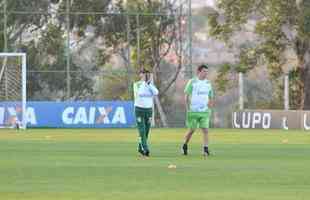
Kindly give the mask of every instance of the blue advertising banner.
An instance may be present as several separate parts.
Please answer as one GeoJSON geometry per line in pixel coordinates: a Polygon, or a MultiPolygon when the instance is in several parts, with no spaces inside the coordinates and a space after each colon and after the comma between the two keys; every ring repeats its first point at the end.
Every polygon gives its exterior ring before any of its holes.
{"type": "MultiPolygon", "coordinates": [[[[94,101],[72,102],[55,102],[33,101],[27,102],[26,117],[27,127],[40,127],[75,128],[113,128],[132,127],[135,125],[134,108],[132,101],[94,101]]],[[[11,116],[16,116],[20,119],[21,111],[20,106],[15,102],[0,102],[0,124],[5,124],[5,119],[11,116]]]]}

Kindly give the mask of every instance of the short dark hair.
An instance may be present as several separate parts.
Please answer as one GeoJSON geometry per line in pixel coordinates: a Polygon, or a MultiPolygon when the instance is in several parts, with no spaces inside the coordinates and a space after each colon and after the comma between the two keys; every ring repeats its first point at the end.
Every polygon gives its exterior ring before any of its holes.
{"type": "Polygon", "coordinates": [[[197,71],[199,71],[199,72],[203,69],[208,69],[208,65],[204,64],[202,64],[198,66],[197,71]]]}
{"type": "Polygon", "coordinates": [[[139,73],[150,73],[150,71],[146,69],[143,68],[139,70],[139,73]]]}

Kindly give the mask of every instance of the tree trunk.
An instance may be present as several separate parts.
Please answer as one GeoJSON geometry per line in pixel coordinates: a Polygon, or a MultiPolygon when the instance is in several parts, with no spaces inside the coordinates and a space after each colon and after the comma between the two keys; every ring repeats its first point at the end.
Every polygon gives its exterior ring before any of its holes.
{"type": "MultiPolygon", "coordinates": [[[[168,127],[168,125],[167,118],[160,101],[159,96],[155,96],[154,101],[155,99],[155,104],[159,114],[159,117],[163,126],[164,127],[168,127]]],[[[155,66],[152,70],[153,74],[154,75],[150,78],[154,81],[154,80],[158,80],[157,77],[158,79],[157,72],[156,74],[157,70],[157,69],[155,66]]]]}
{"type": "Polygon", "coordinates": [[[161,103],[158,97],[159,96],[155,96],[155,103],[160,117],[163,127],[168,127],[167,119],[162,107],[161,103]]]}

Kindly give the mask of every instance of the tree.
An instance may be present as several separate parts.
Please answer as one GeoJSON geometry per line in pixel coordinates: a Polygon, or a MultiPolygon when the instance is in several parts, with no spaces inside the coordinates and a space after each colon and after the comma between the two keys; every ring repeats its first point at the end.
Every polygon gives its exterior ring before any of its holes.
{"type": "MultiPolygon", "coordinates": [[[[104,39],[104,48],[99,51],[99,61],[102,67],[112,54],[117,54],[127,63],[124,67],[131,75],[125,74],[112,74],[108,77],[102,80],[110,90],[114,88],[119,89],[111,93],[105,92],[105,94],[110,94],[114,100],[116,95],[125,99],[132,97],[126,88],[131,80],[135,78],[135,73],[138,69],[143,67],[153,71],[155,81],[160,90],[160,101],[156,98],[156,103],[163,125],[168,125],[162,105],[162,101],[165,97],[165,95],[171,86],[176,80],[180,72],[182,66],[181,59],[182,52],[179,52],[182,47],[178,46],[176,52],[178,59],[178,65],[171,79],[164,79],[161,73],[163,70],[161,64],[167,54],[171,51],[174,46],[181,38],[176,36],[179,34],[177,27],[180,20],[177,15],[177,11],[174,4],[167,1],[165,5],[160,1],[156,1],[132,0],[125,3],[123,0],[113,1],[113,8],[107,6],[109,1],[92,1],[78,0],[73,3],[70,9],[78,8],[80,9],[92,7],[99,8],[108,13],[112,12],[116,14],[78,16],[71,20],[70,28],[79,30],[80,36],[83,37],[87,27],[91,25],[94,29],[93,39],[100,38],[104,39]],[[132,67],[129,70],[129,61],[132,67]]],[[[65,18],[61,17],[60,21],[65,22],[65,18]]],[[[65,4],[63,3],[61,7],[64,11],[65,4]]],[[[110,68],[105,69],[110,71],[110,68]]]]}
{"type": "Polygon", "coordinates": [[[3,34],[2,36],[6,35],[6,41],[2,40],[0,45],[1,49],[6,48],[10,49],[10,47],[5,47],[4,43],[10,44],[14,44],[15,42],[21,35],[25,30],[32,32],[41,28],[46,24],[50,15],[46,11],[49,9],[50,3],[49,1],[33,0],[34,1],[12,0],[2,0],[0,4],[1,12],[1,24],[6,24],[7,28],[6,30],[2,30],[3,34]],[[42,14],[30,14],[30,11],[42,12],[42,14]],[[24,13],[28,11],[29,13],[24,13]]]}
{"type": "MultiPolygon", "coordinates": [[[[43,1],[35,0],[28,4],[23,0],[7,0],[10,13],[23,9],[23,16],[19,12],[15,17],[10,17],[7,30],[13,31],[9,35],[9,48],[13,50],[23,48],[29,56],[29,65],[32,71],[65,71],[69,60],[71,70],[78,72],[97,70],[106,71],[113,69],[108,64],[111,57],[117,55],[123,58],[126,64],[124,68],[116,70],[128,73],[111,73],[107,76],[102,75],[107,89],[116,89],[111,93],[104,93],[114,98],[119,97],[123,99],[129,99],[130,94],[127,90],[130,82],[135,78],[137,69],[143,67],[153,71],[156,84],[160,90],[159,98],[156,102],[163,124],[165,124],[165,114],[161,104],[170,96],[166,94],[177,78],[182,67],[183,51],[181,25],[181,21],[184,15],[177,6],[178,2],[174,0],[169,1],[133,0],[56,0],[43,1]],[[175,51],[177,67],[167,69],[161,64],[165,62],[165,57],[171,51],[175,51]],[[76,64],[76,57],[81,57],[86,51],[88,57],[92,57],[91,61],[95,69],[91,69],[86,66],[76,64]],[[68,33],[72,36],[70,41],[76,44],[73,51],[67,42],[68,33]],[[174,75],[170,77],[163,76],[162,72],[168,70],[174,75]],[[27,41],[20,42],[24,32],[28,35],[27,41]],[[122,85],[119,84],[118,80],[122,80],[122,85]],[[67,50],[70,49],[69,59],[67,50]],[[93,47],[90,52],[89,46],[93,47]]],[[[65,92],[66,76],[54,76],[50,73],[42,74],[32,72],[29,76],[32,81],[28,82],[29,94],[33,96],[45,91],[49,97],[43,95],[42,98],[50,99],[56,96],[51,91],[59,91],[59,100],[67,97],[60,94],[65,92]]],[[[72,94],[72,99],[77,99],[84,95],[92,96],[94,86],[96,81],[94,77],[86,77],[83,72],[80,78],[71,73],[71,87],[76,93],[72,94]],[[85,90],[90,91],[86,95],[85,90]]],[[[4,39],[0,37],[1,46],[4,46],[4,39]]],[[[96,79],[100,75],[96,74],[96,79]]]]}
{"type": "Polygon", "coordinates": [[[251,19],[256,20],[255,32],[260,38],[258,43],[253,46],[246,47],[241,52],[239,57],[240,62],[237,71],[248,71],[258,66],[258,60],[267,63],[270,74],[273,78],[278,77],[283,73],[282,65],[287,62],[285,54],[286,50],[291,49],[295,52],[298,61],[294,69],[289,72],[291,80],[295,80],[291,88],[291,98],[294,105],[293,106],[302,109],[310,109],[310,0],[247,0],[217,0],[219,10],[209,15],[210,32],[212,36],[219,38],[228,43],[234,34],[242,29],[245,24],[251,19]]]}
{"type": "MultiPolygon", "coordinates": [[[[67,50],[66,41],[66,24],[61,21],[57,21],[50,10],[52,6],[60,2],[56,0],[45,1],[37,0],[30,1],[18,0],[3,0],[1,3],[1,13],[4,17],[1,18],[1,24],[6,24],[6,29],[2,31],[0,39],[0,47],[5,51],[13,52],[22,51],[27,53],[28,60],[27,64],[28,74],[27,94],[29,99],[59,100],[63,100],[67,99],[66,92],[66,78],[65,67],[68,59],[66,51],[67,50]],[[24,35],[26,35],[26,39],[24,42],[24,35]]],[[[93,80],[84,73],[70,73],[71,88],[71,99],[84,99],[93,95],[92,86],[93,80]]],[[[73,61],[70,64],[70,70],[75,71],[83,71],[82,67],[77,65],[73,61]]],[[[63,11],[60,7],[57,11],[59,16],[63,16],[63,11]]]]}
{"type": "MultiPolygon", "coordinates": [[[[40,32],[41,37],[38,39],[33,39],[26,45],[22,47],[27,53],[27,56],[30,63],[28,63],[29,67],[32,71],[40,71],[36,72],[28,73],[28,82],[27,86],[29,99],[44,100],[66,100],[66,74],[64,71],[67,60],[66,45],[66,40],[64,32],[61,27],[50,23],[47,23],[45,29],[40,32]]],[[[76,73],[71,73],[71,100],[89,98],[93,93],[93,80],[84,73],[77,73],[76,71],[83,71],[80,66],[77,66],[74,62],[70,62],[70,70],[76,73]]]]}

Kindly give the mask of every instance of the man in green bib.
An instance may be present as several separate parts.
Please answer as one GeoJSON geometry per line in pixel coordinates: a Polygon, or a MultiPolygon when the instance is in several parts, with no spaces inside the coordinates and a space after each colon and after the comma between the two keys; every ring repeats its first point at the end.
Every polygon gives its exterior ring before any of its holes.
{"type": "Polygon", "coordinates": [[[212,87],[211,82],[207,79],[208,69],[208,65],[199,65],[197,71],[197,77],[190,79],[187,83],[184,91],[185,93],[186,108],[187,112],[186,120],[186,124],[189,129],[185,136],[185,140],[183,146],[182,145],[183,154],[186,155],[188,154],[188,144],[193,134],[197,128],[201,128],[203,135],[203,152],[206,157],[210,155],[208,144],[209,141],[208,136],[208,131],[211,112],[210,108],[213,104],[214,93],[212,87]]]}

